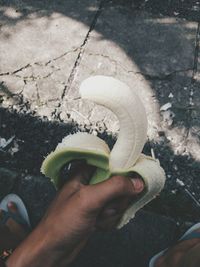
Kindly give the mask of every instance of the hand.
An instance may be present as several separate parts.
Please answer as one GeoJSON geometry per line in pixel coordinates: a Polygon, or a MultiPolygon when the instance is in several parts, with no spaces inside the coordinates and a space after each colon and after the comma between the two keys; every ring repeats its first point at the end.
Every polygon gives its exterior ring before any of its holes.
{"type": "Polygon", "coordinates": [[[144,186],[142,180],[138,178],[132,179],[126,177],[116,176],[96,185],[87,185],[93,171],[93,167],[85,166],[79,166],[78,171],[74,173],[72,178],[65,184],[43,219],[39,225],[35,230],[17,250],[13,254],[9,259],[7,263],[7,267],[33,267],[40,267],[45,265],[49,267],[54,266],[67,266],[77,255],[84,246],[92,233],[97,229],[106,230],[116,226],[124,212],[137,195],[143,191],[144,186]]]}

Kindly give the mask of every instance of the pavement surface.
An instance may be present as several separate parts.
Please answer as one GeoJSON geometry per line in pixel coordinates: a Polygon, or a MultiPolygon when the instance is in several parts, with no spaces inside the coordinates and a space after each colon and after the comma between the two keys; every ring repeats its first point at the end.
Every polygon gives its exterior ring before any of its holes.
{"type": "Polygon", "coordinates": [[[56,193],[55,189],[48,179],[41,176],[40,167],[44,158],[65,135],[79,131],[86,131],[101,136],[112,148],[119,130],[119,125],[114,115],[101,107],[79,99],[78,89],[82,81],[89,76],[98,74],[112,76],[125,82],[132,88],[136,88],[146,108],[149,123],[148,132],[148,141],[143,151],[148,154],[153,148],[167,174],[166,186],[160,196],[146,207],[146,211],[139,214],[134,221],[121,231],[108,234],[97,234],[77,261],[73,266],[139,266],[146,266],[150,256],[157,251],[169,245],[182,230],[177,225],[198,221],[200,214],[200,181],[199,176],[200,162],[200,94],[199,90],[200,76],[200,2],[196,0],[120,0],[44,1],[0,0],[0,179],[0,198],[11,191],[18,193],[27,205],[33,226],[37,225],[56,193]],[[149,230],[144,233],[144,228],[149,230]]]}

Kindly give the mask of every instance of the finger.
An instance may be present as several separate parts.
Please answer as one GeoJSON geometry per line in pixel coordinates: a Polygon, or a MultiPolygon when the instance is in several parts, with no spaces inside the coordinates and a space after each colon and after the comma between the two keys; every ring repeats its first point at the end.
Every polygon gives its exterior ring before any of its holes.
{"type": "MultiPolygon", "coordinates": [[[[56,209],[70,198],[78,191],[80,190],[80,188],[84,186],[84,181],[89,181],[93,173],[95,168],[92,166],[88,165],[84,162],[78,162],[76,166],[74,163],[73,169],[67,182],[65,182],[65,183],[59,191],[57,195],[55,200],[49,208],[48,210],[52,209],[52,208],[56,209]]],[[[45,217],[47,216],[48,212],[47,212],[45,217]]]]}
{"type": "Polygon", "coordinates": [[[69,197],[76,192],[84,185],[89,182],[89,181],[94,170],[94,167],[86,164],[81,164],[83,165],[78,164],[80,165],[77,165],[75,170],[71,174],[69,179],[68,182],[66,182],[62,189],[62,193],[60,194],[64,194],[67,199],[69,197]]]}
{"type": "Polygon", "coordinates": [[[114,227],[116,226],[126,210],[132,202],[133,201],[129,198],[131,197],[121,197],[117,199],[113,201],[112,201],[105,206],[98,216],[96,226],[97,224],[97,228],[103,230],[110,230],[114,227]]]}
{"type": "Polygon", "coordinates": [[[112,201],[107,204],[106,205],[101,212],[100,215],[101,218],[104,218],[115,215],[116,214],[120,214],[124,212],[132,202],[132,197],[121,197],[112,201]]]}
{"type": "Polygon", "coordinates": [[[91,177],[95,169],[95,167],[88,165],[85,160],[75,160],[62,167],[59,177],[59,183],[58,188],[60,189],[66,184],[67,184],[72,181],[84,184],[88,184],[91,177]]]}
{"type": "MultiPolygon", "coordinates": [[[[114,200],[108,203],[103,209],[98,216],[97,223],[97,228],[103,230],[110,230],[118,224],[120,220],[124,213],[130,205],[130,204],[134,202],[133,197],[126,196],[125,197],[121,197],[114,200]]],[[[144,186],[142,181],[141,183],[141,179],[136,179],[135,177],[135,181],[131,180],[135,185],[135,192],[139,193],[143,190],[144,186]]],[[[137,199],[137,195],[136,197],[134,195],[134,199],[135,198],[137,199]]]]}
{"type": "Polygon", "coordinates": [[[103,208],[106,204],[113,200],[117,198],[124,197],[128,197],[132,198],[138,194],[138,191],[141,192],[141,189],[145,187],[141,179],[140,183],[139,181],[135,182],[136,179],[133,180],[134,182],[129,178],[127,177],[119,176],[115,176],[101,183],[85,187],[83,196],[84,198],[86,210],[87,208],[93,211],[98,211],[98,210],[103,208]],[[139,186],[141,188],[138,190],[139,186]]]}

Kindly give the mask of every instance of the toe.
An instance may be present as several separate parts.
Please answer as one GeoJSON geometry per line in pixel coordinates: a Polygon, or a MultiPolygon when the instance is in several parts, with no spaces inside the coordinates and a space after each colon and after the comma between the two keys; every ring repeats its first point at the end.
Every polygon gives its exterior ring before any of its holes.
{"type": "Polygon", "coordinates": [[[7,206],[9,211],[16,214],[18,213],[18,209],[15,203],[13,202],[9,202],[7,206]]]}

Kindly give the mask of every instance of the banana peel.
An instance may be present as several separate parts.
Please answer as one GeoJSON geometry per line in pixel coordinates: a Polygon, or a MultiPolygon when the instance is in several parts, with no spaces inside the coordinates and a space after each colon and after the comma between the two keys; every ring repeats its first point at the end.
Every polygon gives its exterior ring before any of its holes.
{"type": "Polygon", "coordinates": [[[138,173],[143,180],[145,185],[144,193],[133,203],[127,209],[117,227],[120,228],[126,224],[134,217],[136,212],[158,195],[164,186],[166,177],[164,171],[157,160],[141,153],[147,137],[147,119],[145,109],[140,99],[137,95],[135,91],[131,91],[127,85],[111,77],[103,76],[94,76],[85,80],[80,87],[80,93],[83,99],[88,99],[102,105],[111,110],[117,115],[120,123],[120,130],[117,141],[111,151],[105,142],[98,137],[87,133],[78,133],[65,137],[60,144],[56,147],[55,151],[50,153],[44,161],[41,168],[41,172],[52,179],[56,187],[59,183],[60,175],[60,171],[64,165],[74,160],[85,160],[88,164],[96,167],[96,171],[91,179],[90,184],[95,184],[101,182],[115,175],[121,175],[127,177],[131,177],[133,173],[138,173]]]}

